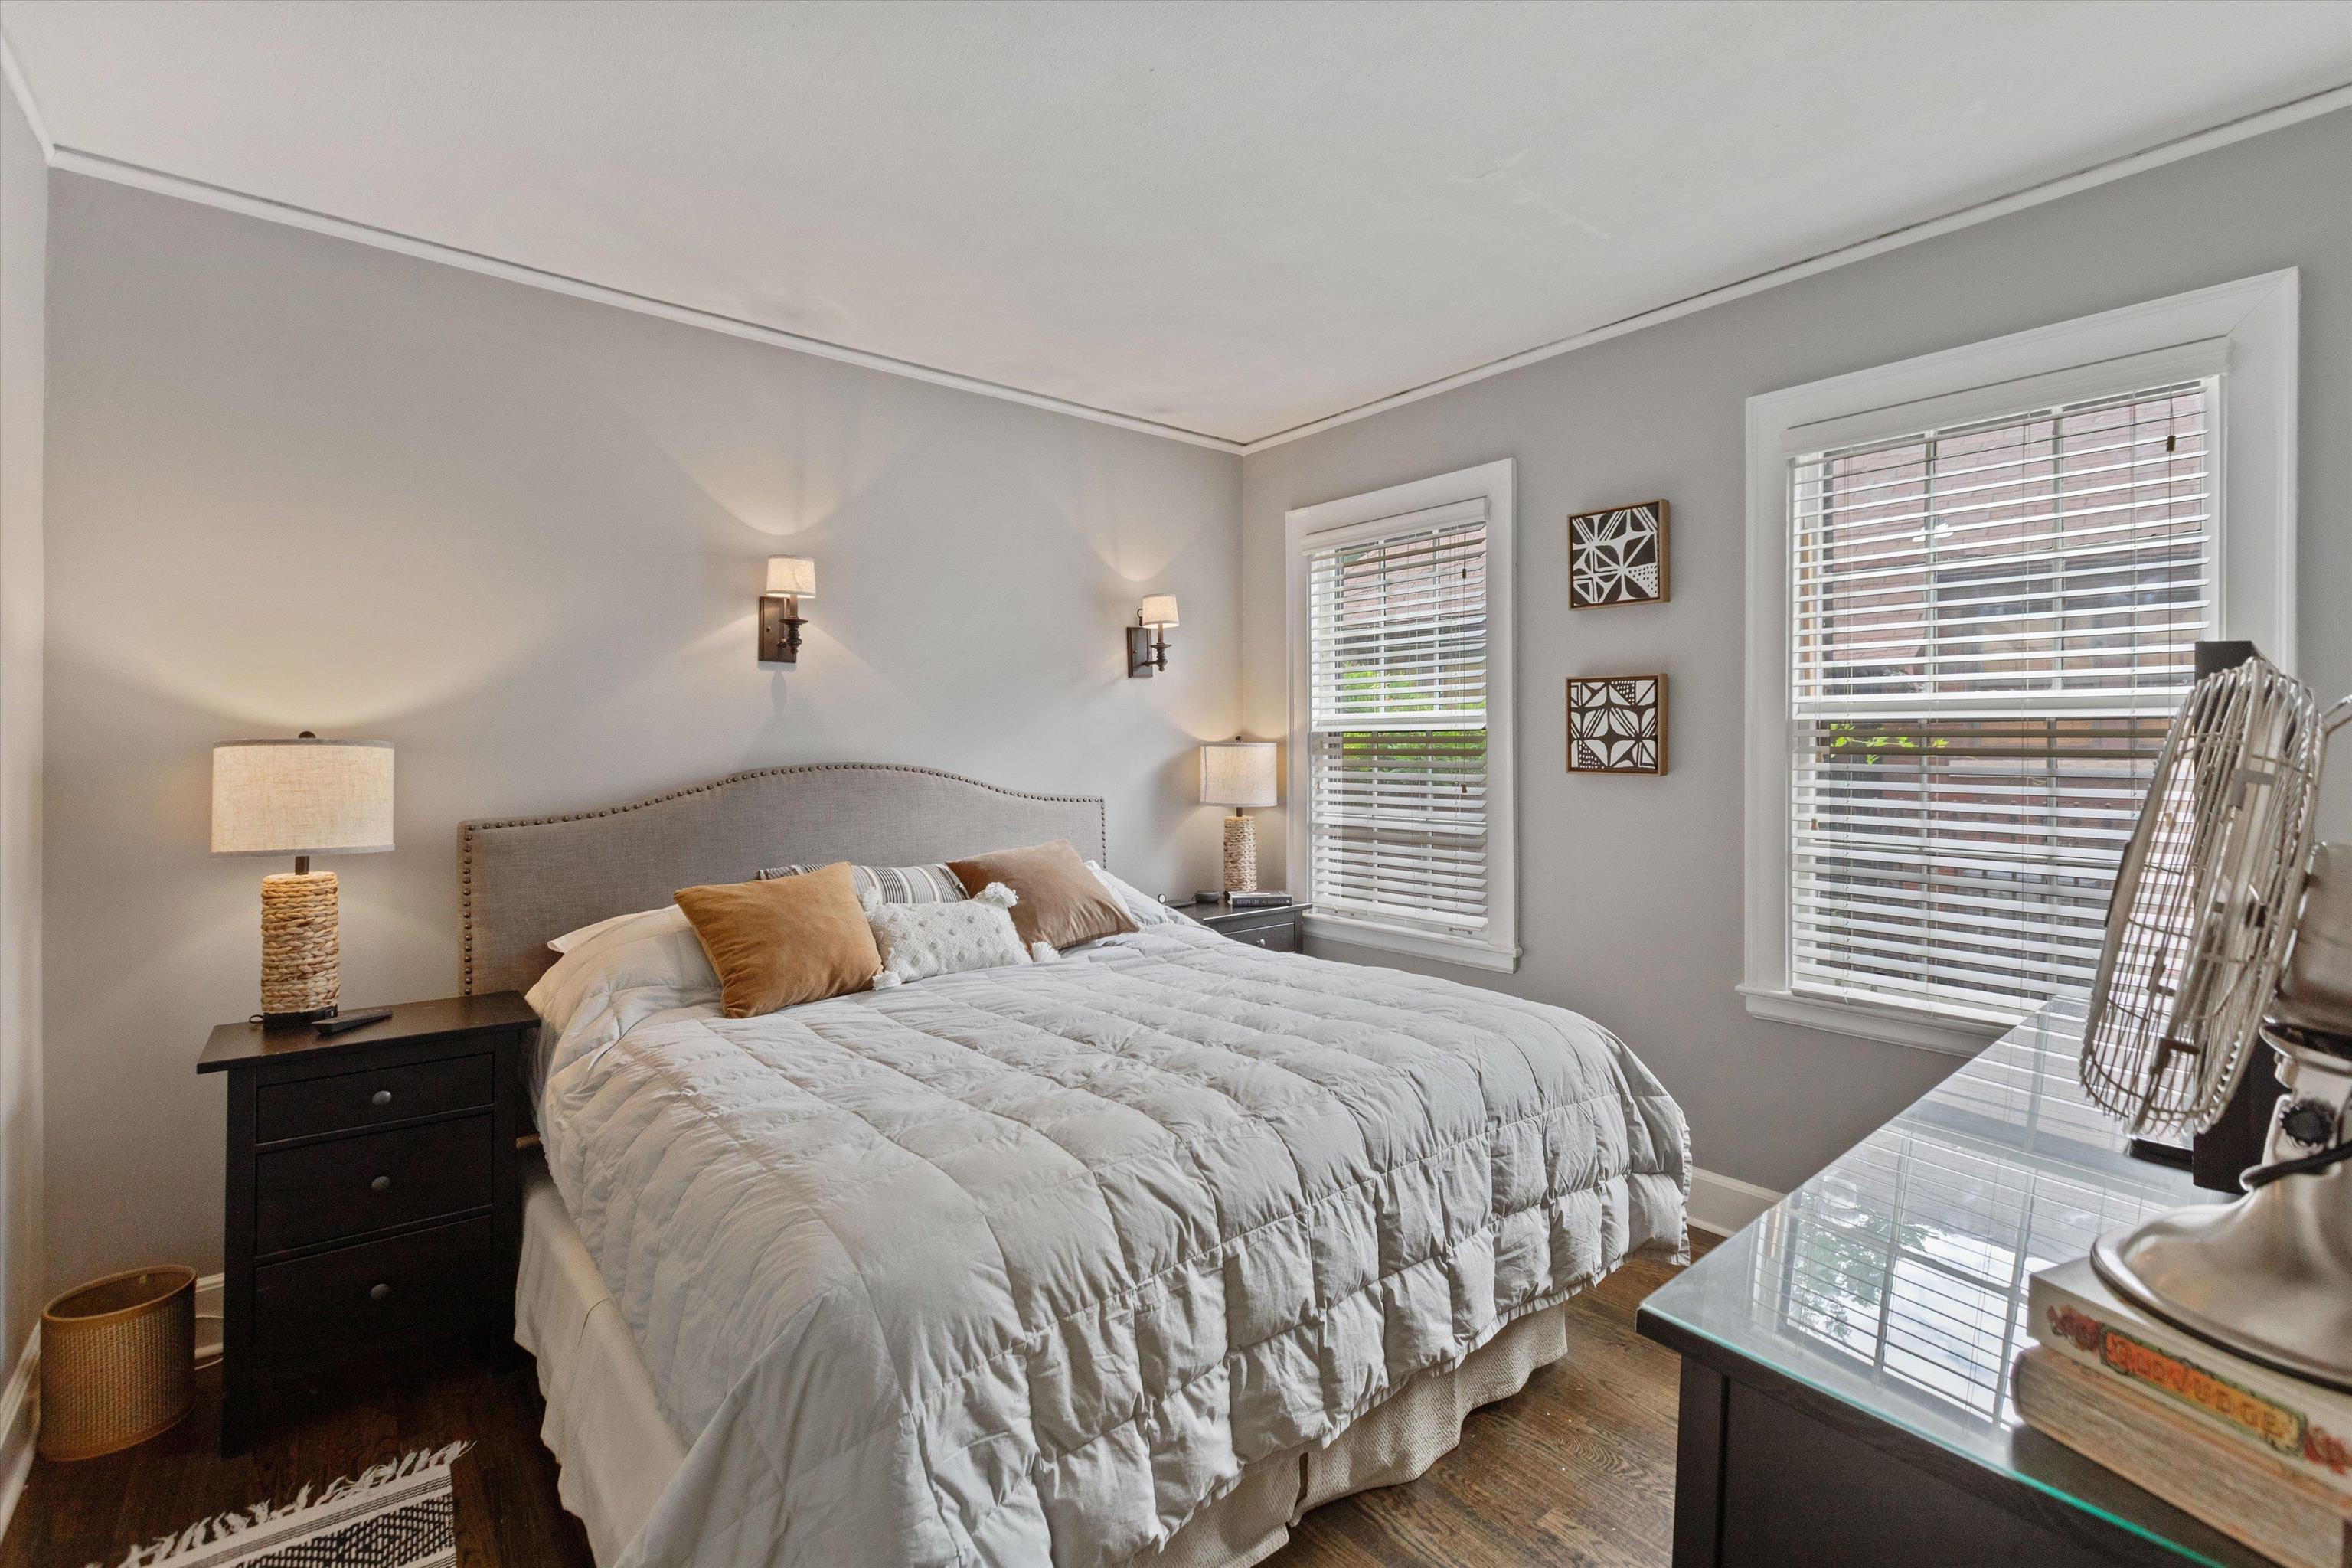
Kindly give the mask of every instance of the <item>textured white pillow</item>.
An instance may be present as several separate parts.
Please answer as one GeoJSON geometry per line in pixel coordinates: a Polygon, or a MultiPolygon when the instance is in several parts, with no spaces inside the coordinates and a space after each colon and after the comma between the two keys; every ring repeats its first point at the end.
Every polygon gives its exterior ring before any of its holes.
{"type": "MultiPolygon", "coordinates": [[[[884,965],[874,983],[877,990],[939,974],[1033,962],[1033,953],[1023,947],[1009,911],[1018,901],[1017,895],[1002,882],[992,882],[972,897],[962,900],[916,904],[885,903],[869,889],[865,897],[867,919],[884,965]]],[[[1055,957],[1051,948],[1039,942],[1036,960],[1055,957]]]]}

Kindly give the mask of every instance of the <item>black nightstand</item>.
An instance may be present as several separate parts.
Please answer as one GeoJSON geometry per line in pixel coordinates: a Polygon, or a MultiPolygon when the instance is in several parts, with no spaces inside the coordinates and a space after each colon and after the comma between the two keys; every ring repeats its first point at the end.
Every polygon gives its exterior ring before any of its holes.
{"type": "Polygon", "coordinates": [[[1213,930],[1245,943],[1271,951],[1291,952],[1299,951],[1302,933],[1302,918],[1308,906],[1297,904],[1236,908],[1215,902],[1197,902],[1183,911],[1213,930]]]}
{"type": "Polygon", "coordinates": [[[227,1072],[222,1449],[234,1454],[248,1445],[259,1390],[362,1355],[447,1334],[472,1333],[495,1345],[510,1336],[520,1230],[519,1136],[525,1129],[523,1065],[538,1020],[519,993],[502,993],[398,1005],[387,1019],[323,1039],[308,1027],[266,1033],[256,1024],[222,1025],[212,1031],[196,1070],[227,1072]]]}

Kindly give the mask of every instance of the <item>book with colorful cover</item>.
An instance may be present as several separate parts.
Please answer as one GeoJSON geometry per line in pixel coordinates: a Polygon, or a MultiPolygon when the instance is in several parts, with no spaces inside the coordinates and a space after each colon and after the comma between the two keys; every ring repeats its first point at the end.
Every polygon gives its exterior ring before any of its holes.
{"type": "Polygon", "coordinates": [[[2121,1300],[2101,1280],[2086,1257],[2041,1272],[2032,1280],[2028,1301],[2030,1329],[2039,1343],[2072,1361],[2129,1384],[2209,1427],[2251,1444],[2339,1493],[2352,1496],[2352,1395],[2251,1362],[2221,1349],[2121,1300]]]}
{"type": "Polygon", "coordinates": [[[2352,1495],[2331,1488],[2260,1443],[2248,1442],[2189,1412],[2181,1404],[2044,1345],[2028,1348],[2016,1358],[2012,1384],[2017,1409],[2032,1427],[2288,1568],[2352,1568],[2352,1495]]]}

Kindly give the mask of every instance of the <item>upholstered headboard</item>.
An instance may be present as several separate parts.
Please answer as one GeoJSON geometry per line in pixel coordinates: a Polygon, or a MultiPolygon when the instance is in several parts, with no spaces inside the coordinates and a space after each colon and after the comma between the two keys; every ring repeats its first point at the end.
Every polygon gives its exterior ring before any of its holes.
{"type": "Polygon", "coordinates": [[[819,764],[741,773],[635,803],[560,816],[468,822],[460,826],[461,991],[468,994],[529,987],[554,960],[544,943],[562,932],[612,915],[666,905],[681,886],[750,879],[764,868],[843,859],[875,865],[920,864],[1066,837],[1087,858],[1106,860],[1106,816],[1101,798],[1025,795],[929,769],[896,765],[819,764]]]}

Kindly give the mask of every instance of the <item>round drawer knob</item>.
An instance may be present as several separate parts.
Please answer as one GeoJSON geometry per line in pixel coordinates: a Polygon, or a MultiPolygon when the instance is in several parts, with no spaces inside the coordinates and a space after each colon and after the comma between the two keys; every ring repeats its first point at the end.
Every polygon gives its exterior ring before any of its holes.
{"type": "Polygon", "coordinates": [[[1254,940],[1255,940],[1255,944],[1265,948],[1268,945],[1268,939],[1261,937],[1254,940]]]}
{"type": "Polygon", "coordinates": [[[387,1089],[377,1089],[371,1097],[371,1103],[377,1107],[387,1106],[393,1100],[392,1090],[387,1089]]]}
{"type": "Polygon", "coordinates": [[[369,1183],[373,1191],[381,1192],[388,1190],[392,1185],[392,1178],[387,1174],[379,1174],[369,1183]]]}
{"type": "Polygon", "coordinates": [[[372,1300],[380,1302],[387,1299],[391,1293],[391,1286],[387,1283],[380,1282],[370,1288],[369,1296],[372,1300]]]}

